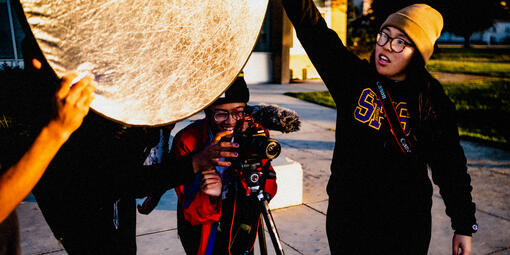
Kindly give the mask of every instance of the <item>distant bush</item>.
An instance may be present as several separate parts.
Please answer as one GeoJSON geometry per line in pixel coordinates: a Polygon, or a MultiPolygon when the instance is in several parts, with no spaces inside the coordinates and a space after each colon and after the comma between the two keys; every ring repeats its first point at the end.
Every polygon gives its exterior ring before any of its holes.
{"type": "Polygon", "coordinates": [[[347,27],[347,40],[346,45],[350,51],[362,58],[368,59],[371,53],[375,47],[375,43],[378,30],[374,25],[374,16],[370,15],[362,16],[355,19],[350,22],[347,27]]]}
{"type": "Polygon", "coordinates": [[[0,118],[3,119],[2,115],[15,119],[25,123],[39,123],[44,120],[45,122],[49,116],[51,105],[51,98],[54,94],[55,88],[54,84],[45,83],[43,79],[37,74],[17,68],[6,67],[0,71],[0,118]]]}
{"type": "Polygon", "coordinates": [[[4,164],[18,158],[21,152],[25,151],[32,142],[35,136],[43,125],[47,122],[51,109],[51,98],[54,93],[55,87],[48,83],[44,84],[39,76],[33,73],[17,68],[12,68],[4,66],[0,73],[0,139],[2,159],[4,164]]]}

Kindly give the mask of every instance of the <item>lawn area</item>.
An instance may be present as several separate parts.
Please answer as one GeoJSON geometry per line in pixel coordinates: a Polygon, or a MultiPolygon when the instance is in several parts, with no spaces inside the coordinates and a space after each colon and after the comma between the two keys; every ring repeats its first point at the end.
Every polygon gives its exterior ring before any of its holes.
{"type": "Polygon", "coordinates": [[[436,72],[471,74],[490,77],[491,79],[458,83],[443,83],[445,91],[455,104],[457,109],[460,134],[464,137],[496,144],[509,150],[510,132],[510,99],[510,47],[491,47],[481,46],[468,48],[458,47],[440,46],[434,53],[427,65],[427,70],[436,72]]]}
{"type": "MultiPolygon", "coordinates": [[[[510,149],[509,140],[510,142],[510,79],[491,80],[475,81],[459,83],[447,83],[443,84],[446,93],[456,106],[458,119],[459,131],[463,138],[472,140],[507,149],[510,149]]],[[[286,95],[322,105],[332,108],[336,107],[328,91],[323,91],[319,92],[310,92],[286,93],[286,95]]]]}
{"type": "Polygon", "coordinates": [[[447,83],[443,84],[446,93],[456,105],[460,133],[462,136],[489,142],[493,142],[504,147],[509,148],[510,134],[510,79],[499,79],[495,80],[474,81],[462,83],[447,83]]]}
{"type": "Polygon", "coordinates": [[[289,92],[285,93],[285,95],[290,96],[306,101],[335,109],[336,109],[336,105],[328,91],[316,91],[312,92],[289,92]]]}
{"type": "Polygon", "coordinates": [[[510,78],[510,47],[476,47],[468,48],[441,46],[434,53],[431,60],[427,64],[427,69],[431,71],[451,73],[456,73],[471,74],[495,77],[510,78]]]}
{"type": "Polygon", "coordinates": [[[510,63],[478,62],[468,61],[446,60],[437,60],[432,59],[427,64],[427,68],[429,71],[433,71],[451,73],[458,73],[479,75],[486,76],[497,77],[510,78],[510,63]]]}
{"type": "Polygon", "coordinates": [[[481,46],[469,48],[446,46],[441,46],[435,50],[431,60],[452,60],[457,61],[480,62],[505,62],[510,63],[510,47],[491,47],[481,46]]]}

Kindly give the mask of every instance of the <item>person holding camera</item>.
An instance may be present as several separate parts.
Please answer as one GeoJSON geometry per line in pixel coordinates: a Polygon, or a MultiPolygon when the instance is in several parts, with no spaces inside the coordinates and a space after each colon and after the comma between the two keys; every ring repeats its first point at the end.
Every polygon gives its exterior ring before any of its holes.
{"type": "MultiPolygon", "coordinates": [[[[248,185],[239,174],[238,164],[233,164],[229,167],[215,167],[196,175],[195,180],[191,183],[174,188],[178,196],[178,233],[186,254],[194,255],[211,254],[252,254],[258,227],[261,223],[258,201],[252,199],[248,185]]],[[[170,153],[179,157],[192,154],[211,143],[227,141],[233,141],[234,132],[242,130],[246,120],[245,108],[249,98],[249,91],[241,73],[226,92],[205,110],[206,117],[191,124],[176,134],[170,153]]],[[[138,211],[147,214],[155,207],[162,193],[148,197],[138,211]]],[[[261,186],[270,198],[274,197],[276,190],[276,177],[268,177],[261,186]]],[[[270,164],[268,159],[255,159],[260,165],[257,171],[267,167],[273,174],[274,171],[270,164]]],[[[220,158],[221,161],[229,162],[228,158],[220,158]]],[[[239,148],[237,154],[242,152],[242,148],[239,148]]]]}
{"type": "Polygon", "coordinates": [[[478,228],[475,216],[475,205],[472,201],[470,177],[467,171],[465,155],[461,146],[455,116],[455,107],[446,95],[441,85],[425,68],[425,64],[430,58],[443,26],[442,15],[427,4],[414,4],[389,15],[378,31],[375,48],[370,63],[360,59],[346,48],[335,32],[329,28],[312,0],[283,0],[284,8],[296,31],[297,36],[330,92],[337,106],[336,142],[331,165],[331,174],[327,189],[329,199],[326,228],[331,254],[427,254],[431,235],[431,210],[433,188],[427,172],[430,167],[434,183],[439,186],[453,230],[452,253],[468,255],[471,250],[471,236],[478,228]]]}

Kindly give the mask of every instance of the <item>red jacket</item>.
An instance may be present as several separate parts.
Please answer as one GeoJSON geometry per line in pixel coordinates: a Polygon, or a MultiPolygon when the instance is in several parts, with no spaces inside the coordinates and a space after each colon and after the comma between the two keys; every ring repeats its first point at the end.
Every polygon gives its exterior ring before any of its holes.
{"type": "MultiPolygon", "coordinates": [[[[215,204],[211,204],[208,196],[199,190],[198,175],[193,183],[180,186],[175,188],[178,198],[178,218],[179,234],[184,247],[188,254],[195,254],[196,242],[189,242],[185,239],[197,239],[198,231],[185,231],[187,225],[191,228],[197,228],[196,226],[201,225],[200,238],[200,245],[196,254],[212,254],[212,252],[223,254],[228,254],[228,251],[218,251],[230,246],[232,234],[232,229],[237,220],[233,220],[240,205],[236,198],[234,201],[224,202],[221,200],[215,204]],[[218,222],[223,218],[230,223],[230,231],[226,231],[224,226],[220,234],[218,232],[218,222]],[[187,247],[187,243],[195,243],[191,247],[187,247]],[[219,245],[218,242],[224,242],[219,245]],[[224,241],[219,241],[219,238],[224,241]]],[[[179,132],[173,140],[171,152],[178,156],[183,156],[203,149],[212,139],[213,135],[206,120],[200,120],[188,126],[179,132]]],[[[264,190],[268,194],[273,198],[276,193],[277,186],[275,179],[267,179],[264,190]]],[[[258,216],[247,216],[255,219],[255,226],[258,227],[258,216]]],[[[269,164],[268,160],[261,160],[262,165],[269,164]]],[[[253,241],[255,240],[256,230],[252,230],[253,241]]],[[[269,171],[275,170],[269,165],[269,171]]],[[[249,245],[252,246],[253,242],[249,245]]]]}

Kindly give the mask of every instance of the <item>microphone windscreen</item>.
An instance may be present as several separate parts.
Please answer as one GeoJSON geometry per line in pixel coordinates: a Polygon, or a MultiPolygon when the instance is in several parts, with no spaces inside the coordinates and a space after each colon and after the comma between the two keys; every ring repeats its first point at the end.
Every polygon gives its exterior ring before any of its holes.
{"type": "Polygon", "coordinates": [[[275,105],[270,105],[260,104],[262,105],[251,106],[247,106],[245,110],[248,114],[252,114],[253,120],[261,125],[266,129],[279,131],[283,133],[288,133],[298,131],[301,123],[298,115],[295,111],[275,105]]]}

